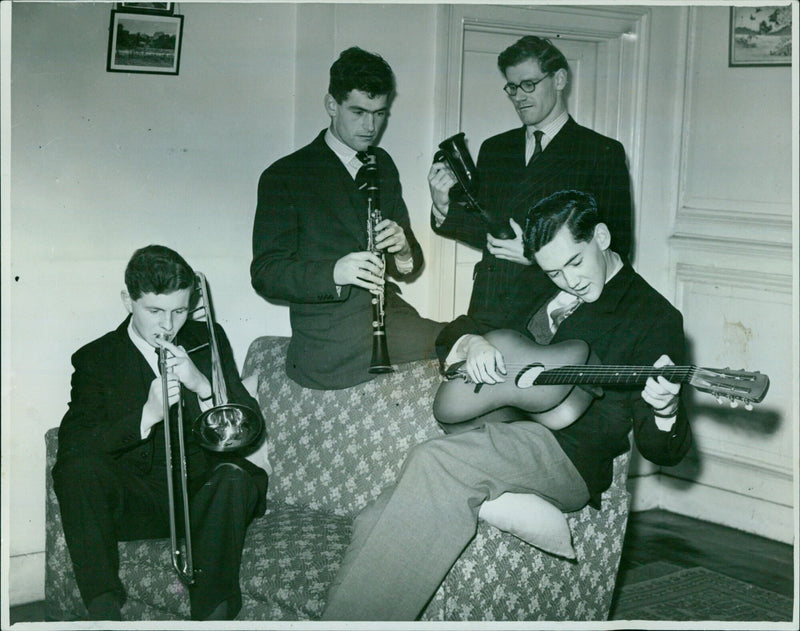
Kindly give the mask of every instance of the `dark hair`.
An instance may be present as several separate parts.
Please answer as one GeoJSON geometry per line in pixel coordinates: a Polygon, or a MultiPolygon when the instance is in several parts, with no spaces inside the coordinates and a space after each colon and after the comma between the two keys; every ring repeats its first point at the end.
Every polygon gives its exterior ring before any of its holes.
{"type": "Polygon", "coordinates": [[[547,74],[552,73],[560,69],[569,70],[568,62],[562,52],[551,43],[549,39],[530,35],[523,37],[500,53],[498,57],[498,68],[504,76],[507,69],[530,59],[538,61],[542,72],[547,74]]]}
{"type": "Polygon", "coordinates": [[[365,51],[358,47],[351,47],[342,52],[339,57],[330,68],[330,79],[328,91],[338,103],[342,103],[353,89],[364,92],[371,98],[380,95],[388,95],[395,90],[395,79],[391,68],[381,56],[365,51]]]}
{"type": "Polygon", "coordinates": [[[595,199],[587,193],[573,190],[568,190],[555,193],[541,200],[528,210],[523,237],[524,245],[524,255],[529,259],[553,239],[562,226],[566,225],[576,242],[589,242],[593,237],[595,228],[600,221],[595,199]]]}
{"type": "Polygon", "coordinates": [[[160,245],[149,245],[135,251],[127,265],[125,272],[125,284],[131,299],[138,300],[143,293],[168,294],[181,289],[195,289],[195,273],[186,261],[175,251],[160,245]]]}

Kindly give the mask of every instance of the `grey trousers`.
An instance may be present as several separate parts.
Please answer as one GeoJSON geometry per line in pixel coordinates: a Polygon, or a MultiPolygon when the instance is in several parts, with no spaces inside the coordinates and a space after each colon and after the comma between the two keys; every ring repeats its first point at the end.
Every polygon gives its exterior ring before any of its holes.
{"type": "Polygon", "coordinates": [[[412,448],[403,466],[396,485],[387,489],[356,518],[352,540],[330,590],[322,620],[413,620],[419,615],[465,547],[475,535],[480,504],[505,492],[536,493],[566,512],[578,510],[588,502],[589,494],[585,483],[548,429],[536,422],[509,423],[491,423],[475,430],[433,439],[412,448]]]}

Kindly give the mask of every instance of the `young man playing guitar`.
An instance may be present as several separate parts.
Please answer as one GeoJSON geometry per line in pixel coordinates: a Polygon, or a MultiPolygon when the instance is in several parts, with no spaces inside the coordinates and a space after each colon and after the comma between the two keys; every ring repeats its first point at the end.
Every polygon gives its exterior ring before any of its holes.
{"type": "MultiPolygon", "coordinates": [[[[324,620],[411,620],[416,618],[475,533],[481,504],[506,492],[538,494],[565,512],[578,510],[588,503],[597,507],[611,482],[613,458],[631,448],[628,437],[631,428],[641,455],[659,465],[674,465],[682,459],[691,444],[691,432],[680,398],[680,386],[661,377],[648,379],[644,389],[605,389],[577,419],[554,431],[522,414],[508,422],[485,422],[476,429],[431,440],[412,448],[397,481],[357,518],[352,541],[331,590],[324,620]]],[[[527,255],[532,256],[553,284],[536,283],[543,287],[533,299],[534,312],[513,327],[543,345],[570,339],[585,340],[603,364],[661,366],[683,361],[684,339],[681,314],[611,249],[612,236],[606,224],[600,222],[593,197],[577,191],[562,191],[542,200],[530,210],[524,236],[527,255]]],[[[508,378],[504,355],[483,337],[489,326],[465,315],[447,329],[453,335],[439,349],[447,364],[463,360],[465,370],[478,387],[487,388],[508,378]]]]}

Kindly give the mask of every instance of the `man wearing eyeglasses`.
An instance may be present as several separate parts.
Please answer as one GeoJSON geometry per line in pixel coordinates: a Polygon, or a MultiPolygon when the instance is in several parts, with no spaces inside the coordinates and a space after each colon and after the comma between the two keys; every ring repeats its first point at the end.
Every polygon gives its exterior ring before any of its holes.
{"type": "Polygon", "coordinates": [[[623,146],[618,142],[577,124],[567,111],[565,91],[568,85],[569,69],[566,58],[548,39],[526,35],[499,54],[498,66],[506,81],[504,88],[523,125],[487,139],[481,146],[478,156],[478,201],[494,218],[509,223],[516,237],[512,239],[499,239],[488,233],[488,224],[478,213],[470,212],[458,199],[454,186],[456,180],[450,168],[439,161],[432,165],[428,177],[432,200],[432,227],[438,234],[460,241],[483,251],[482,260],[476,264],[468,315],[492,328],[504,328],[530,310],[530,284],[548,282],[537,265],[523,255],[522,234],[526,211],[540,200],[559,190],[579,190],[590,194],[596,199],[601,219],[614,235],[614,249],[625,259],[631,254],[631,205],[629,175],[623,146]]]}

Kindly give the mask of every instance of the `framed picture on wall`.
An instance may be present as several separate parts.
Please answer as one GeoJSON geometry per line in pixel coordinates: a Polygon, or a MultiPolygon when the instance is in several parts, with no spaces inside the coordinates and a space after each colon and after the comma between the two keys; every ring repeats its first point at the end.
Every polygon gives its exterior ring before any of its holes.
{"type": "Polygon", "coordinates": [[[172,14],[174,10],[174,2],[118,2],[117,5],[118,9],[130,12],[142,12],[166,14],[172,14]]]}
{"type": "Polygon", "coordinates": [[[160,15],[141,13],[131,13],[112,10],[111,17],[107,63],[107,71],[112,72],[163,74],[177,75],[179,71],[183,23],[183,15],[160,15]]]}
{"type": "Polygon", "coordinates": [[[783,6],[762,6],[730,7],[729,66],[769,66],[790,65],[792,52],[792,14],[790,5],[783,6]]]}

